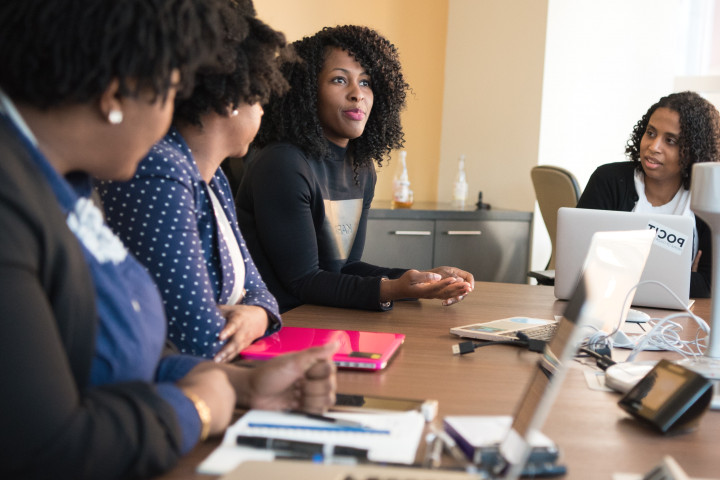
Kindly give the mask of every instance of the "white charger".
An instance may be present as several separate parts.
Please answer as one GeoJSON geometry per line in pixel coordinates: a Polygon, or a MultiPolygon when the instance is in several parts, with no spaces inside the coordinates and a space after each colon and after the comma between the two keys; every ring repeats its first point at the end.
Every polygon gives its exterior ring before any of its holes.
{"type": "Polygon", "coordinates": [[[605,385],[609,388],[621,393],[626,393],[656,365],[657,361],[643,361],[639,362],[616,363],[605,370],[605,385]]]}

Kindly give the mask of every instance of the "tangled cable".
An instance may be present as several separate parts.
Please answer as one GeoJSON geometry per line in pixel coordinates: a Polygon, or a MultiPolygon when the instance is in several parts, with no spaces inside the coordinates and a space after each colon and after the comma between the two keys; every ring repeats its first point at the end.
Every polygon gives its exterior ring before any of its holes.
{"type": "Polygon", "coordinates": [[[688,307],[663,283],[652,280],[638,282],[627,294],[615,326],[610,334],[593,327],[596,331],[588,337],[583,346],[596,350],[607,348],[611,350],[613,346],[633,349],[626,361],[631,363],[638,353],[644,350],[663,350],[676,352],[685,358],[701,356],[707,346],[706,338],[701,338],[702,334],[709,335],[710,328],[707,322],[690,311],[688,307]],[[682,307],[683,311],[660,318],[651,318],[647,323],[653,327],[645,334],[631,338],[624,335],[616,335],[624,323],[623,315],[634,291],[640,286],[646,284],[656,284],[664,288],[682,307]],[[680,318],[690,318],[696,322],[699,327],[693,340],[684,340],[680,337],[684,327],[675,321],[680,318]]]}

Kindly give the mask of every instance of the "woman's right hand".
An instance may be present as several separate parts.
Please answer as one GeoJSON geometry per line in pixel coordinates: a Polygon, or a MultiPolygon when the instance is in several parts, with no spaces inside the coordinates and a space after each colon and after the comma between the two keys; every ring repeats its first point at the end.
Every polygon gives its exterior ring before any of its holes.
{"type": "Polygon", "coordinates": [[[176,384],[184,393],[191,393],[203,400],[209,408],[211,418],[209,435],[215,435],[224,432],[231,420],[236,403],[236,395],[226,373],[218,368],[208,368],[209,362],[204,362],[193,369],[176,384]]]}
{"type": "Polygon", "coordinates": [[[246,348],[255,340],[263,336],[267,329],[269,321],[267,312],[262,307],[242,304],[236,305],[218,305],[218,309],[226,320],[226,325],[219,335],[219,341],[228,341],[214,358],[214,362],[228,362],[233,360],[242,350],[246,348]]]}

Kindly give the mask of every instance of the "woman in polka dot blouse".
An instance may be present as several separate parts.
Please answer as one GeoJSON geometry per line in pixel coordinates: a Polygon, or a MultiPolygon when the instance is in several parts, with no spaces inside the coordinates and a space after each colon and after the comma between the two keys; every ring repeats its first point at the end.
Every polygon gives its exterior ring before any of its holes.
{"type": "Polygon", "coordinates": [[[277,68],[278,53],[284,55],[285,37],[252,16],[237,18],[238,24],[227,42],[223,57],[223,70],[204,71],[196,76],[194,89],[190,97],[177,101],[172,128],[142,161],[134,178],[128,182],[103,182],[98,186],[109,224],[153,276],[162,295],[168,321],[168,338],[184,353],[214,358],[218,362],[230,361],[244,348],[256,339],[279,330],[281,322],[277,303],[258,273],[238,228],[232,195],[227,179],[219,167],[224,158],[244,156],[258,129],[263,112],[261,104],[267,102],[271,95],[284,93],[288,85],[277,68]]]}

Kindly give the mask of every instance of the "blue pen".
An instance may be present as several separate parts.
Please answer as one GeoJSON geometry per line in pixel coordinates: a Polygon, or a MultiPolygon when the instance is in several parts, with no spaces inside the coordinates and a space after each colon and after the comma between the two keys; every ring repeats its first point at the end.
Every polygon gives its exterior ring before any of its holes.
{"type": "Polygon", "coordinates": [[[249,428],[268,428],[279,429],[302,430],[337,432],[352,432],[359,433],[382,434],[388,434],[392,433],[388,430],[375,429],[367,427],[359,427],[335,425],[335,426],[330,425],[326,426],[301,425],[279,424],[253,423],[248,423],[249,428]]]}

